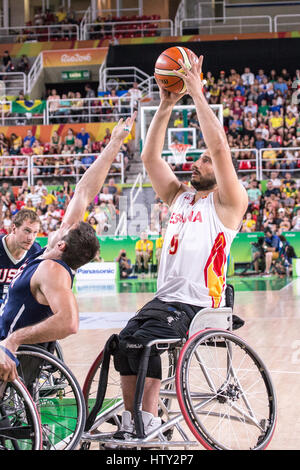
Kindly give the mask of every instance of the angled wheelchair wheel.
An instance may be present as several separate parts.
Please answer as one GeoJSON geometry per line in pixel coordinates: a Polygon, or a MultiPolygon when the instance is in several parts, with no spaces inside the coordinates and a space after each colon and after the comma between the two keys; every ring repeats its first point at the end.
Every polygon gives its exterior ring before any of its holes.
{"type": "Polygon", "coordinates": [[[188,340],[181,351],[176,372],[176,387],[179,404],[186,422],[195,437],[206,449],[233,450],[264,450],[271,440],[275,429],[277,410],[275,391],[270,376],[266,367],[255,351],[240,338],[228,331],[208,329],[197,333],[188,340]]]}
{"type": "Polygon", "coordinates": [[[25,386],[19,379],[12,382],[0,385],[0,450],[42,450],[42,431],[40,419],[37,409],[33,400],[25,386]]]}
{"type": "Polygon", "coordinates": [[[81,389],[76,379],[68,367],[55,356],[40,348],[31,346],[23,346],[18,349],[17,355],[19,362],[18,372],[32,396],[40,415],[43,435],[43,449],[60,450],[71,450],[76,448],[79,443],[84,427],[86,417],[84,400],[81,389]]]}
{"type": "Polygon", "coordinates": [[[120,413],[122,413],[123,407],[123,400],[119,373],[115,370],[114,365],[113,356],[109,357],[109,362],[105,366],[107,369],[107,383],[100,383],[100,377],[104,362],[104,349],[97,357],[91,367],[84,382],[83,391],[87,415],[88,416],[96,405],[99,385],[105,389],[100,392],[104,397],[100,406],[92,421],[89,422],[88,428],[95,425],[99,432],[105,432],[116,431],[116,428],[112,428],[112,425],[118,428],[120,425],[120,413]]]}

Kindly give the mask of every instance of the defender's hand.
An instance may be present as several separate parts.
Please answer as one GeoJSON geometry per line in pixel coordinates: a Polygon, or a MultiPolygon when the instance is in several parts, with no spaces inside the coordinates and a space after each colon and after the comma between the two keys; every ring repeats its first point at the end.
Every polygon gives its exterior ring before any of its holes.
{"type": "Polygon", "coordinates": [[[111,140],[116,139],[122,140],[123,141],[129,134],[133,125],[135,119],[137,115],[137,112],[134,112],[132,116],[127,118],[124,122],[123,118],[120,119],[118,123],[114,128],[111,135],[111,140]]]}

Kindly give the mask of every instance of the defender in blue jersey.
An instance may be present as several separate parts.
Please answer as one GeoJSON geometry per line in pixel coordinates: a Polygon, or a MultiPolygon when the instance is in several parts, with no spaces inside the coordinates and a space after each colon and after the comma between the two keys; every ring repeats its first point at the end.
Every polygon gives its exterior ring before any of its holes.
{"type": "Polygon", "coordinates": [[[35,240],[40,228],[40,220],[38,216],[33,210],[21,209],[14,217],[13,219],[11,232],[7,235],[0,236],[0,301],[3,301],[12,280],[18,270],[25,262],[29,258],[41,250],[41,247],[35,240]]]}
{"type": "Polygon", "coordinates": [[[71,287],[74,271],[94,258],[99,249],[99,243],[95,231],[88,223],[82,222],[87,207],[100,191],[110,168],[133,124],[136,113],[124,122],[122,118],[112,131],[111,140],[101,154],[93,163],[84,174],[76,187],[74,195],[69,204],[59,230],[55,232],[49,237],[46,249],[37,255],[35,259],[30,259],[27,265],[16,275],[11,283],[4,303],[1,309],[0,322],[0,330],[2,337],[0,344],[0,380],[7,381],[14,380],[17,376],[16,366],[10,355],[15,353],[21,344],[34,344],[50,342],[62,339],[78,331],[79,321],[79,315],[77,303],[71,287]]]}

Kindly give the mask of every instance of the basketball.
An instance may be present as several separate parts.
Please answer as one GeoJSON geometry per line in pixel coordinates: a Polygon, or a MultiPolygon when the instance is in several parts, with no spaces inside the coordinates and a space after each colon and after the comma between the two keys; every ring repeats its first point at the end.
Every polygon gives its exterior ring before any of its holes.
{"type": "Polygon", "coordinates": [[[176,94],[184,93],[186,89],[185,83],[183,79],[175,75],[173,71],[175,70],[181,72],[183,71],[179,62],[180,58],[188,68],[191,68],[193,60],[199,60],[195,53],[188,48],[179,46],[175,46],[167,49],[159,56],[155,64],[155,71],[154,75],[159,85],[164,89],[173,93],[178,93],[176,94]]]}

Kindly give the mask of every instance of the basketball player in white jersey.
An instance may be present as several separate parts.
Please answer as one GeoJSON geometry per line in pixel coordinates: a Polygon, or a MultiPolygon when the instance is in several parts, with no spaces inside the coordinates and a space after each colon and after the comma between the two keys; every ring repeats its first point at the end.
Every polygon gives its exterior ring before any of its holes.
{"type": "MultiPolygon", "coordinates": [[[[180,182],[167,164],[161,157],[166,131],[173,107],[181,96],[161,90],[161,102],[149,128],[142,155],[142,159],[150,178],[154,190],[162,200],[170,206],[171,214],[165,237],[157,282],[157,291],[153,300],[144,306],[119,335],[120,342],[118,351],[115,357],[115,367],[120,372],[125,408],[122,418],[122,432],[128,439],[128,433],[134,432],[134,424],[132,416],[139,357],[142,345],[156,338],[186,337],[191,319],[203,307],[219,308],[225,305],[226,266],[231,244],[240,226],[241,221],[248,205],[247,193],[238,180],[223,127],[208,104],[202,90],[201,74],[203,57],[201,56],[189,71],[182,62],[183,72],[176,72],[176,76],[184,78],[188,93],[194,101],[199,122],[207,148],[199,159],[192,165],[191,187],[180,182]]],[[[153,350],[149,363],[143,397],[142,416],[145,434],[151,432],[160,425],[160,419],[157,415],[161,373],[160,357],[153,350]]]]}

